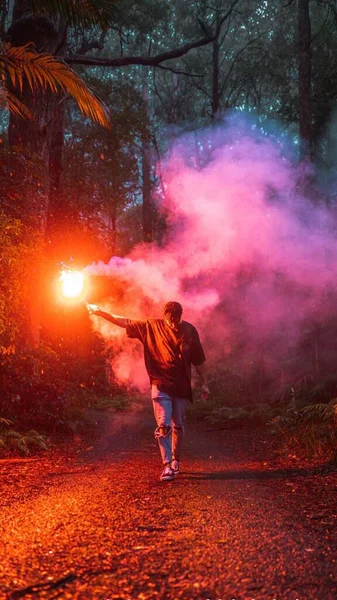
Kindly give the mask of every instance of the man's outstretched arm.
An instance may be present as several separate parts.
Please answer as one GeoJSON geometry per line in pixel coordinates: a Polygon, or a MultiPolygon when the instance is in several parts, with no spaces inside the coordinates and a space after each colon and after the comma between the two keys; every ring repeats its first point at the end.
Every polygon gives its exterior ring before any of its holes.
{"type": "Polygon", "coordinates": [[[91,304],[87,304],[86,307],[89,313],[89,314],[93,314],[97,316],[99,316],[107,320],[120,327],[125,328],[129,325],[130,321],[128,318],[122,316],[111,314],[101,310],[98,306],[91,304]]]}

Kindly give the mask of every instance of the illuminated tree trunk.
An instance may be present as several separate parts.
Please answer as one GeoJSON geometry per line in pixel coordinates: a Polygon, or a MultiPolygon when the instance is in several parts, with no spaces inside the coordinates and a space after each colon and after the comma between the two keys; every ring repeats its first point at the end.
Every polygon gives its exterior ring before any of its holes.
{"type": "MultiPolygon", "coordinates": [[[[34,114],[34,120],[22,119],[12,114],[10,115],[9,130],[9,140],[12,147],[16,146],[23,149],[29,156],[38,158],[49,176],[50,154],[51,150],[53,129],[51,125],[56,117],[60,100],[58,96],[50,91],[32,93],[27,85],[23,86],[22,99],[34,114]]],[[[37,51],[53,54],[62,44],[65,28],[63,24],[55,22],[46,15],[34,16],[31,11],[31,3],[26,0],[15,0],[12,23],[8,32],[8,36],[12,45],[17,46],[33,43],[37,51]]],[[[43,194],[36,187],[38,182],[31,182],[31,189],[27,191],[27,198],[34,197],[39,192],[41,203],[39,214],[35,216],[43,232],[45,232],[48,212],[49,190],[47,186],[43,194]]],[[[16,93],[20,96],[20,92],[16,89],[16,93]]]]}
{"type": "Polygon", "coordinates": [[[49,178],[50,184],[46,231],[48,238],[57,235],[67,217],[66,212],[67,208],[65,204],[64,198],[61,193],[61,183],[63,171],[64,129],[65,107],[64,99],[59,97],[59,103],[55,110],[55,116],[51,124],[51,130],[50,135],[51,139],[51,143],[49,155],[49,178]]]}
{"type": "Polygon", "coordinates": [[[153,210],[151,182],[150,146],[148,133],[146,133],[142,142],[142,185],[143,207],[143,240],[146,242],[153,242],[153,210]]]}
{"type": "MultiPolygon", "coordinates": [[[[10,115],[9,130],[9,141],[11,146],[20,148],[28,156],[39,161],[48,178],[49,174],[53,136],[51,124],[54,120],[58,109],[59,97],[49,91],[32,94],[28,86],[24,84],[21,98],[34,114],[34,120],[21,119],[13,114],[10,115]]],[[[37,51],[53,54],[61,45],[65,29],[63,25],[50,19],[47,14],[34,16],[31,11],[31,4],[26,0],[15,0],[12,23],[8,31],[8,38],[12,45],[17,46],[33,43],[37,51]]],[[[26,185],[25,190],[28,208],[30,203],[35,208],[29,212],[32,221],[45,235],[46,231],[49,204],[49,191],[47,183],[43,189],[33,177],[26,185]],[[40,199],[37,205],[33,204],[36,198],[40,199]]],[[[26,341],[29,345],[36,346],[40,343],[40,275],[37,268],[31,281],[31,288],[28,299],[28,306],[29,324],[27,330],[26,341]]],[[[17,94],[20,98],[20,91],[16,90],[17,94]]]]}
{"type": "Polygon", "coordinates": [[[301,141],[301,151],[304,158],[312,158],[313,154],[313,137],[312,114],[312,68],[311,45],[311,29],[309,5],[309,0],[298,0],[298,29],[299,51],[298,74],[299,106],[299,129],[301,141]]]}
{"type": "Polygon", "coordinates": [[[146,120],[143,134],[141,144],[142,176],[142,202],[143,230],[143,241],[148,242],[153,242],[153,210],[151,176],[151,161],[150,154],[151,150],[150,139],[149,106],[149,95],[148,91],[149,81],[147,72],[143,88],[143,94],[145,109],[144,111],[146,120]]]}
{"type": "Polygon", "coordinates": [[[108,223],[109,231],[110,245],[111,243],[110,249],[112,256],[115,256],[116,252],[117,244],[117,215],[116,206],[114,202],[109,208],[109,212],[108,223]]]}

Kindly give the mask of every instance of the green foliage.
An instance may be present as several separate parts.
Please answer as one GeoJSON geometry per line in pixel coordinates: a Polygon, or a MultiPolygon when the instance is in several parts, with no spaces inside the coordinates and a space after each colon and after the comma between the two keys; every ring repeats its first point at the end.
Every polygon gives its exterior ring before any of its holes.
{"type": "Polygon", "coordinates": [[[117,411],[126,411],[129,407],[130,401],[129,397],[125,394],[117,394],[115,395],[109,395],[96,397],[95,401],[93,402],[92,406],[98,410],[106,412],[113,413],[117,411]]]}
{"type": "MultiPolygon", "coordinates": [[[[0,137],[0,209],[6,214],[8,219],[11,217],[17,219],[25,223],[29,223],[34,219],[36,222],[36,215],[40,213],[42,209],[44,200],[44,192],[49,183],[45,168],[40,158],[22,148],[13,147],[9,148],[7,141],[5,137],[0,137]],[[27,186],[35,191],[27,204],[26,194],[27,186]]],[[[27,238],[32,232],[32,228],[22,237],[27,238]]],[[[25,230],[24,224],[20,224],[21,229],[25,230]]],[[[33,238],[36,238],[37,233],[33,233],[33,238]]]]}
{"type": "Polygon", "coordinates": [[[327,403],[337,395],[337,378],[332,375],[323,376],[316,381],[312,374],[305,375],[297,380],[289,383],[281,387],[275,391],[270,402],[274,406],[287,406],[290,404],[298,408],[302,408],[310,404],[327,403]]]}
{"type": "Polygon", "coordinates": [[[160,28],[167,20],[170,13],[169,4],[165,0],[161,0],[154,2],[151,0],[137,0],[137,3],[133,0],[116,0],[114,4],[114,26],[123,34],[125,39],[133,43],[136,39],[137,44],[143,41],[148,42],[147,35],[152,34],[154,30],[160,28]]]}
{"type": "Polygon", "coordinates": [[[43,15],[61,16],[62,20],[75,27],[85,27],[96,26],[104,28],[111,24],[114,12],[114,0],[87,0],[84,2],[78,2],[78,0],[30,0],[30,2],[34,16],[43,15]]]}
{"type": "MultiPolygon", "coordinates": [[[[146,124],[146,119],[142,96],[132,84],[124,82],[121,77],[100,82],[92,77],[88,80],[98,87],[101,96],[109,107],[112,116],[113,128],[104,132],[78,121],[71,125],[71,132],[67,137],[64,150],[65,166],[63,177],[63,187],[60,196],[66,206],[67,214],[67,227],[70,232],[70,243],[74,233],[84,231],[86,240],[96,236],[109,251],[109,256],[113,253],[120,254],[130,243],[126,236],[133,237],[133,230],[129,228],[125,237],[123,225],[119,227],[119,219],[124,222],[128,213],[141,198],[141,189],[139,177],[139,163],[137,152],[146,124]]],[[[141,235],[141,228],[136,224],[134,228],[136,236],[141,235]]],[[[64,248],[64,236],[66,232],[62,231],[61,244],[64,248]]]]}
{"type": "Polygon", "coordinates": [[[337,399],[335,398],[327,404],[312,404],[297,410],[294,406],[290,407],[281,414],[273,418],[270,424],[272,434],[278,438],[281,443],[285,444],[288,450],[294,452],[304,452],[314,455],[335,456],[337,453],[337,399]]]}
{"type": "Polygon", "coordinates": [[[4,418],[17,423],[20,431],[28,428],[37,429],[41,432],[51,434],[73,432],[89,432],[95,428],[94,420],[90,415],[90,411],[112,412],[128,409],[130,395],[119,386],[108,385],[104,380],[104,357],[98,354],[96,358],[90,360],[90,369],[85,357],[80,357],[74,348],[64,346],[55,350],[50,345],[42,344],[39,348],[32,350],[25,349],[12,355],[3,356],[0,362],[0,383],[3,393],[0,403],[0,410],[4,418]]]}
{"type": "Polygon", "coordinates": [[[42,247],[41,235],[18,220],[8,217],[4,212],[0,212],[0,260],[1,264],[0,279],[0,351],[3,355],[14,351],[14,346],[22,337],[27,317],[24,308],[27,304],[26,300],[34,275],[34,268],[39,264],[36,255],[42,247]]]}
{"type": "Polygon", "coordinates": [[[2,356],[0,364],[0,378],[3,394],[1,401],[1,409],[3,414],[12,418],[14,416],[16,421],[23,427],[40,427],[46,430],[54,430],[61,426],[63,414],[63,398],[62,393],[65,387],[65,381],[62,377],[62,363],[55,351],[43,346],[37,349],[24,349],[16,351],[13,355],[2,356]]]}
{"type": "Polygon", "coordinates": [[[48,447],[47,438],[34,430],[30,430],[24,433],[10,428],[13,423],[11,420],[0,417],[0,453],[18,453],[24,455],[29,455],[34,449],[43,450],[47,450],[48,447]]]}
{"type": "Polygon", "coordinates": [[[212,370],[209,376],[209,384],[212,391],[212,400],[215,405],[222,406],[224,402],[228,405],[235,405],[243,401],[247,402],[254,393],[249,384],[249,382],[240,369],[239,365],[234,364],[230,366],[224,367],[218,364],[212,370]]]}
{"type": "Polygon", "coordinates": [[[248,405],[233,407],[224,406],[213,409],[206,419],[212,426],[216,426],[218,428],[223,428],[239,426],[243,427],[244,426],[260,426],[267,423],[274,416],[276,411],[269,404],[259,404],[255,406],[248,405]]]}

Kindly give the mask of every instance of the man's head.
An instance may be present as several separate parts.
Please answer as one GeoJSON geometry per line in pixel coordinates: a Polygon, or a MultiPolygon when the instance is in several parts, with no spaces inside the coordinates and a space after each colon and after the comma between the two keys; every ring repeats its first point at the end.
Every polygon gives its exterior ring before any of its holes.
{"type": "Polygon", "coordinates": [[[177,302],[172,301],[166,303],[163,309],[163,317],[165,322],[173,329],[178,329],[181,319],[183,310],[181,305],[177,302]]]}

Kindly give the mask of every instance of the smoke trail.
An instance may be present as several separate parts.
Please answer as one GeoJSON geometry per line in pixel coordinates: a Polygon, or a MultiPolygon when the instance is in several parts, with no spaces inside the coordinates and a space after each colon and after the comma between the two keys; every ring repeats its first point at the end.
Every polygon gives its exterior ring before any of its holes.
{"type": "MultiPolygon", "coordinates": [[[[178,300],[184,305],[184,318],[197,325],[212,361],[221,360],[240,346],[243,364],[247,357],[262,353],[266,364],[271,368],[291,349],[295,347],[307,322],[326,309],[328,293],[335,289],[337,257],[334,220],[329,212],[319,202],[313,203],[302,195],[300,184],[304,172],[296,164],[285,142],[253,131],[251,125],[236,122],[232,126],[222,127],[216,133],[207,131],[199,135],[198,153],[189,136],[181,138],[172,148],[161,166],[164,191],[161,206],[167,215],[168,233],[164,247],[140,245],[126,258],[113,257],[108,264],[98,263],[87,267],[88,273],[108,276],[115,280],[122,280],[127,292],[113,303],[113,294],[104,307],[112,312],[133,318],[160,317],[162,304],[169,300],[178,300]]],[[[141,359],[133,342],[128,342],[117,360],[117,370],[121,378],[144,382],[144,378],[134,372],[141,359]]],[[[125,332],[95,319],[95,327],[107,338],[114,336],[125,341],[125,332]]]]}

